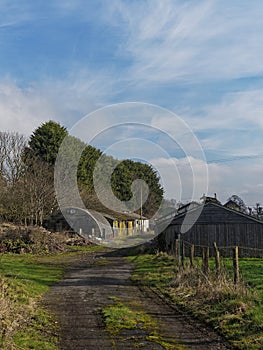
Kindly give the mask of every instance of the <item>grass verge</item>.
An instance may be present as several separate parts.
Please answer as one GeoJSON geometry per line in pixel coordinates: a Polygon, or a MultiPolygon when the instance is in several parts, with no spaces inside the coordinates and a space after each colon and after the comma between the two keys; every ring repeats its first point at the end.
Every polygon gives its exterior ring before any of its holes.
{"type": "Polygon", "coordinates": [[[22,255],[12,254],[2,254],[0,260],[0,348],[7,350],[16,349],[54,350],[57,349],[58,337],[58,332],[56,320],[43,306],[42,301],[44,293],[48,292],[50,286],[62,278],[66,267],[72,263],[78,255],[101,250],[101,247],[93,246],[72,248],[70,252],[60,254],[41,256],[29,254],[22,255]]]}
{"type": "Polygon", "coordinates": [[[263,348],[263,265],[263,259],[240,259],[240,267],[243,277],[243,281],[237,285],[233,284],[231,275],[229,272],[230,262],[223,259],[226,269],[217,277],[212,269],[208,277],[204,274],[197,260],[195,268],[186,267],[184,270],[179,269],[174,258],[165,254],[159,255],[143,255],[135,257],[130,257],[129,260],[135,263],[135,270],[132,279],[138,283],[152,288],[159,293],[167,297],[177,305],[203,322],[207,323],[220,333],[234,346],[238,349],[247,350],[258,350],[263,348]]]}

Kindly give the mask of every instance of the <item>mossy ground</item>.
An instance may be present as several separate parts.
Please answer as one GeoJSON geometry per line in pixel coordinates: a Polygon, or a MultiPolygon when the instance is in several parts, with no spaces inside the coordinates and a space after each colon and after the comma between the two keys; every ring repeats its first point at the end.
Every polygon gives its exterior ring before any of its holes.
{"type": "Polygon", "coordinates": [[[119,299],[113,297],[109,299],[115,302],[103,308],[103,313],[106,326],[112,337],[114,345],[117,340],[120,333],[126,330],[133,331],[135,333],[129,332],[129,337],[132,337],[134,341],[134,348],[144,348],[145,344],[150,342],[154,349],[154,344],[159,344],[164,350],[184,350],[183,346],[170,339],[166,339],[159,331],[158,322],[145,312],[141,304],[136,301],[125,304],[119,299]]]}

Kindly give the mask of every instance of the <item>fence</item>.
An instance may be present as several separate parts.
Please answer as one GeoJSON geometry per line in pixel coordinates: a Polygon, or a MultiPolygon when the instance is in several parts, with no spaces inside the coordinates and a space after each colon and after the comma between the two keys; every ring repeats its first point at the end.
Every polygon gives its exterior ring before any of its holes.
{"type": "MultiPolygon", "coordinates": [[[[190,267],[194,267],[195,261],[196,256],[201,257],[202,261],[202,268],[204,273],[208,276],[210,269],[209,262],[210,258],[214,258],[215,262],[215,271],[218,276],[221,272],[221,256],[232,256],[233,275],[235,285],[240,281],[239,260],[240,252],[242,249],[242,256],[245,256],[244,251],[253,249],[254,251],[258,251],[258,255],[262,256],[263,249],[250,248],[234,246],[224,247],[218,247],[215,241],[213,244],[213,247],[197,245],[197,246],[186,241],[180,240],[180,236],[179,239],[176,239],[174,247],[173,252],[181,268],[185,269],[185,262],[186,258],[189,258],[190,267]],[[198,254],[195,252],[198,251],[198,254]]],[[[252,254],[248,254],[249,257],[252,254]]]]}

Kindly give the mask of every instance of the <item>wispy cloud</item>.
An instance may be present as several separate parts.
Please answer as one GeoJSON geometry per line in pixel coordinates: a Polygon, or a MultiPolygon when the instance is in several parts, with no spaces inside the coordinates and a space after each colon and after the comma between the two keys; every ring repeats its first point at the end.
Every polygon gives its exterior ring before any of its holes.
{"type": "Polygon", "coordinates": [[[263,125],[263,90],[259,89],[232,93],[223,95],[221,102],[214,104],[204,106],[201,112],[191,116],[185,116],[185,120],[189,123],[195,132],[200,135],[202,144],[205,149],[216,150],[227,150],[233,154],[255,154],[262,153],[263,141],[262,137],[263,125]],[[201,135],[205,132],[205,136],[201,135]]]}
{"type": "MultiPolygon", "coordinates": [[[[224,128],[232,128],[237,126],[238,124],[240,128],[247,128],[248,121],[252,127],[258,126],[263,129],[263,90],[259,89],[257,90],[251,90],[245,91],[226,94],[223,98],[221,102],[215,105],[208,105],[204,108],[206,116],[200,126],[203,127],[205,123],[208,128],[213,127],[213,128],[217,127],[221,129],[224,128]]],[[[198,128],[198,124],[194,125],[198,128]]]]}
{"type": "Polygon", "coordinates": [[[31,14],[30,7],[29,3],[25,1],[18,1],[16,0],[11,2],[7,0],[4,0],[0,2],[0,27],[12,26],[28,20],[31,18],[31,14]]]}
{"type": "Polygon", "coordinates": [[[128,41],[122,46],[123,54],[133,57],[133,65],[130,69],[130,74],[140,82],[153,81],[157,82],[202,81],[214,79],[232,79],[257,74],[263,72],[263,50],[261,33],[263,24],[261,19],[263,4],[258,1],[251,3],[242,2],[242,6],[238,3],[228,3],[216,1],[191,1],[187,2],[167,0],[163,1],[147,1],[130,4],[120,1],[115,1],[111,11],[111,21],[119,24],[125,31],[128,41]]]}

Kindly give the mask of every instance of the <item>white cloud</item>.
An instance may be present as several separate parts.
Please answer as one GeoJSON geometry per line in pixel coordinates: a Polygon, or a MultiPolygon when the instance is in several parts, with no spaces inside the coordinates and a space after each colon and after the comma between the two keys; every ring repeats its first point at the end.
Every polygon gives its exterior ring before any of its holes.
{"type": "Polygon", "coordinates": [[[252,90],[233,93],[229,93],[223,96],[221,102],[213,105],[208,105],[203,108],[202,112],[197,115],[187,116],[184,118],[193,129],[194,132],[206,132],[206,136],[202,136],[201,143],[205,150],[229,151],[229,153],[234,154],[248,155],[255,154],[262,154],[263,140],[262,136],[263,128],[263,89],[252,90]]]}
{"type": "Polygon", "coordinates": [[[0,130],[15,131],[28,135],[43,122],[51,119],[57,121],[66,126],[71,126],[78,119],[88,113],[101,106],[107,97],[108,92],[111,88],[111,80],[105,82],[103,76],[81,71],[81,74],[75,76],[71,75],[66,80],[47,80],[35,83],[26,88],[19,87],[13,80],[4,80],[0,81],[0,130]]]}
{"type": "Polygon", "coordinates": [[[252,90],[226,94],[222,99],[222,102],[218,104],[205,107],[205,116],[196,121],[194,125],[195,129],[207,127],[207,129],[214,128],[228,129],[229,128],[247,128],[249,122],[253,126],[260,126],[263,130],[263,90],[259,89],[260,90],[252,90]]]}
{"type": "Polygon", "coordinates": [[[54,105],[58,114],[59,118],[66,119],[71,118],[77,115],[78,119],[82,117],[96,109],[105,105],[110,96],[110,92],[112,92],[114,88],[114,83],[109,73],[92,71],[88,69],[78,69],[69,73],[64,80],[53,79],[47,79],[39,84],[35,87],[49,99],[54,105]]]}
{"type": "Polygon", "coordinates": [[[208,164],[200,160],[192,158],[188,159],[184,158],[180,159],[172,158],[157,158],[150,161],[161,174],[165,174],[165,187],[166,191],[165,196],[168,198],[173,198],[187,202],[191,200],[199,200],[203,193],[213,196],[216,192],[219,200],[224,202],[233,194],[237,194],[241,196],[249,206],[253,205],[257,202],[263,203],[263,184],[262,180],[263,166],[263,160],[251,161],[247,162],[241,161],[237,161],[230,163],[217,164],[215,163],[208,164]],[[208,181],[206,182],[204,178],[204,173],[208,169],[208,181]],[[193,190],[194,186],[196,195],[193,197],[193,190]],[[191,162],[190,168],[188,160],[191,162]],[[194,177],[192,170],[194,168],[194,177]]]}
{"type": "Polygon", "coordinates": [[[53,110],[52,105],[41,96],[31,89],[23,90],[10,81],[0,82],[0,131],[16,131],[26,135],[29,135],[32,130],[44,121],[49,119],[52,115],[53,110]]]}
{"type": "Polygon", "coordinates": [[[119,24],[121,30],[125,32],[127,37],[126,43],[121,48],[123,53],[133,58],[133,64],[130,70],[130,74],[133,78],[133,82],[138,81],[142,83],[154,81],[158,83],[167,82],[177,82],[181,80],[195,81],[230,79],[259,74],[263,72],[262,20],[261,16],[263,4],[258,1],[247,3],[228,3],[221,1],[209,1],[205,0],[197,2],[193,1],[185,2],[170,0],[163,1],[152,1],[136,2],[132,4],[121,1],[115,1],[110,11],[111,25],[119,24]]]}
{"type": "MultiPolygon", "coordinates": [[[[211,192],[217,192],[219,197],[224,200],[225,200],[233,194],[236,194],[242,197],[247,204],[248,205],[253,205],[257,202],[263,203],[263,189],[262,182],[263,162],[261,158],[256,160],[246,161],[235,161],[231,163],[227,164],[216,164],[216,168],[212,170],[210,176],[211,182],[209,187],[211,192]],[[218,181],[215,183],[213,182],[215,174],[217,174],[218,181]],[[221,172],[223,168],[225,171],[221,172]]],[[[213,165],[209,165],[210,169],[213,165]]]]}
{"type": "Polygon", "coordinates": [[[182,201],[199,200],[203,193],[208,193],[208,166],[203,160],[197,159],[191,157],[176,159],[178,158],[156,158],[151,160],[150,162],[159,173],[165,192],[165,196],[168,198],[174,198],[178,201],[182,201]]]}

